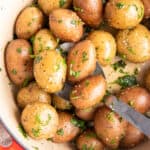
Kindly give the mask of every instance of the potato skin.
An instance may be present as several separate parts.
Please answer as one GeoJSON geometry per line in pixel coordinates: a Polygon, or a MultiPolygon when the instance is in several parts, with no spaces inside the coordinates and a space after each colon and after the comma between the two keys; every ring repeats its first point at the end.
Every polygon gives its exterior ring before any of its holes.
{"type": "Polygon", "coordinates": [[[76,42],[80,40],[83,34],[83,23],[79,17],[78,17],[76,13],[70,10],[59,8],[61,9],[56,9],[51,12],[49,19],[49,25],[51,30],[55,36],[59,38],[63,41],[74,42],[76,42]]]}
{"type": "Polygon", "coordinates": [[[19,86],[22,85],[25,80],[29,80],[33,78],[33,61],[30,57],[30,52],[31,46],[28,41],[21,39],[15,39],[17,40],[12,40],[8,45],[5,52],[5,61],[8,74],[9,77],[11,81],[15,84],[19,86]]]}
{"type": "Polygon", "coordinates": [[[144,78],[144,84],[146,88],[150,91],[150,70],[148,70],[145,75],[144,78]]]}
{"type": "Polygon", "coordinates": [[[134,28],[130,30],[130,29],[119,31],[118,35],[117,36],[117,48],[119,53],[125,55],[128,60],[135,63],[139,63],[144,62],[150,59],[150,33],[148,29],[144,26],[143,25],[139,25],[134,28]]]}
{"type": "Polygon", "coordinates": [[[144,15],[144,6],[141,0],[109,0],[106,4],[105,13],[105,17],[109,24],[114,27],[118,29],[125,29],[134,27],[139,24],[142,20],[144,15]]]}
{"type": "Polygon", "coordinates": [[[102,141],[107,146],[112,149],[117,149],[119,145],[119,143],[122,137],[125,133],[127,123],[123,120],[120,120],[118,115],[117,115],[111,111],[111,110],[104,106],[104,107],[99,108],[95,115],[94,121],[94,125],[95,131],[97,135],[102,141]]]}
{"type": "Polygon", "coordinates": [[[83,150],[84,147],[87,147],[87,149],[89,148],[90,150],[90,148],[94,150],[104,150],[104,146],[102,142],[98,139],[94,131],[90,130],[87,130],[83,132],[77,139],[76,143],[78,150],[83,150]]]}
{"type": "Polygon", "coordinates": [[[44,17],[42,13],[39,8],[35,7],[26,7],[19,15],[16,21],[15,30],[15,32],[18,38],[27,39],[28,39],[32,36],[40,29],[41,29],[44,23],[44,17]]]}
{"type": "Polygon", "coordinates": [[[120,146],[124,148],[133,148],[134,147],[141,142],[144,138],[144,134],[143,134],[138,130],[140,129],[135,128],[135,127],[128,123],[125,136],[123,138],[121,141],[120,146]]]}
{"type": "Polygon", "coordinates": [[[92,32],[88,35],[87,39],[91,40],[94,45],[95,46],[97,59],[100,64],[104,66],[109,65],[111,64],[116,54],[116,43],[114,37],[109,33],[104,31],[98,30],[96,30],[92,32]]]}
{"type": "Polygon", "coordinates": [[[60,97],[55,94],[53,94],[52,97],[52,104],[53,104],[55,108],[62,110],[70,110],[72,107],[71,103],[69,102],[71,101],[66,100],[61,97],[60,97]]]}
{"type": "Polygon", "coordinates": [[[58,45],[56,39],[48,29],[41,29],[40,32],[39,30],[35,36],[34,43],[33,41],[33,46],[34,54],[37,54],[45,50],[54,50],[57,46],[58,45]]]}
{"type": "Polygon", "coordinates": [[[25,87],[20,89],[17,95],[17,102],[19,106],[19,107],[23,108],[28,104],[35,102],[42,102],[50,104],[51,102],[51,96],[40,88],[38,86],[35,82],[30,83],[27,87],[25,87]]]}
{"type": "Polygon", "coordinates": [[[70,95],[70,99],[73,106],[78,109],[85,109],[93,106],[99,103],[102,99],[105,93],[106,89],[106,82],[103,76],[101,75],[97,75],[95,76],[89,77],[85,79],[81,82],[75,85],[75,86],[72,90],[70,95]]]}
{"type": "Polygon", "coordinates": [[[61,143],[68,142],[74,139],[80,131],[80,129],[72,124],[71,121],[71,120],[73,117],[73,115],[69,113],[65,112],[61,112],[57,113],[59,114],[59,125],[55,135],[52,140],[57,143],[61,143]]]}
{"type": "Polygon", "coordinates": [[[36,140],[52,138],[57,130],[58,125],[59,121],[58,119],[58,115],[56,111],[53,107],[48,104],[39,102],[34,102],[36,103],[29,104],[26,106],[22,113],[21,118],[21,122],[25,130],[29,136],[36,140]]]}
{"type": "Polygon", "coordinates": [[[90,121],[94,119],[94,116],[96,111],[98,107],[99,106],[95,106],[85,109],[75,109],[75,114],[81,119],[86,121],[90,121]]]}
{"type": "Polygon", "coordinates": [[[83,79],[88,76],[95,70],[96,66],[96,54],[94,46],[91,41],[87,40],[85,40],[76,44],[69,52],[67,59],[68,73],[67,71],[68,80],[72,82],[77,82],[83,79]]]}
{"type": "Polygon", "coordinates": [[[102,0],[83,0],[85,1],[81,0],[73,0],[73,4],[75,8],[78,8],[82,10],[78,11],[77,12],[78,16],[87,24],[92,27],[98,27],[102,20],[102,13],[103,7],[102,0]]]}
{"type": "Polygon", "coordinates": [[[72,2],[72,0],[64,0],[66,1],[63,0],[61,3],[61,0],[38,0],[38,4],[39,6],[47,16],[49,15],[52,10],[59,8],[66,8],[70,7],[70,6],[72,2]]]}
{"type": "Polygon", "coordinates": [[[133,107],[135,110],[141,113],[144,113],[149,110],[150,106],[150,95],[147,90],[141,87],[136,86],[134,87],[127,88],[120,92],[119,96],[118,96],[120,100],[121,100],[133,107]]]}
{"type": "Polygon", "coordinates": [[[38,56],[37,55],[34,61],[34,76],[36,81],[39,86],[40,87],[45,91],[49,93],[54,93],[60,91],[63,87],[64,81],[65,83],[66,76],[66,72],[67,68],[65,60],[60,54],[60,53],[54,50],[49,50],[51,51],[45,51],[41,52],[38,56]]]}
{"type": "Polygon", "coordinates": [[[146,18],[150,18],[150,1],[148,0],[142,0],[144,5],[145,11],[144,17],[146,18]]]}

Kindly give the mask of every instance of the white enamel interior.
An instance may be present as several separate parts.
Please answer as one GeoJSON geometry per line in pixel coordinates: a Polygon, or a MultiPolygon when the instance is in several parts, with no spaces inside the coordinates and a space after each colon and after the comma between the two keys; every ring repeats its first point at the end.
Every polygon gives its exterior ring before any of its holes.
{"type": "MultiPolygon", "coordinates": [[[[4,63],[4,50],[6,45],[13,37],[13,30],[15,21],[17,16],[22,9],[26,6],[31,3],[32,0],[0,0],[0,68],[2,68],[2,70],[0,73],[0,118],[8,130],[12,135],[21,145],[25,147],[25,149],[34,150],[34,146],[39,148],[39,150],[69,150],[74,149],[68,144],[56,144],[49,141],[35,141],[29,138],[25,139],[19,131],[18,129],[19,111],[16,105],[12,90],[12,86],[8,84],[10,82],[7,76],[4,63]]],[[[150,150],[150,142],[146,142],[135,149],[133,150],[150,150]]]]}

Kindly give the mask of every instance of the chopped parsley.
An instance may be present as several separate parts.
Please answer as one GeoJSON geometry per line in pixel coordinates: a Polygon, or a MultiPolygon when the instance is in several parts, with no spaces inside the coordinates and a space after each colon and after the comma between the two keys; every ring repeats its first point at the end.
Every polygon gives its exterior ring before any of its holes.
{"type": "Polygon", "coordinates": [[[113,113],[112,111],[108,113],[107,112],[106,117],[109,121],[114,122],[114,111],[113,113]]]}
{"type": "Polygon", "coordinates": [[[33,44],[34,44],[35,38],[35,36],[33,36],[30,38],[30,42],[33,44]]]}
{"type": "Polygon", "coordinates": [[[17,73],[16,69],[12,69],[11,72],[12,74],[16,75],[17,73]]]}
{"type": "Polygon", "coordinates": [[[90,81],[88,80],[85,81],[85,86],[87,87],[90,83],[90,81]]]}
{"type": "Polygon", "coordinates": [[[34,61],[36,64],[40,62],[42,60],[42,56],[38,56],[40,55],[36,56],[34,61]]]}
{"type": "Polygon", "coordinates": [[[144,15],[144,11],[143,7],[140,7],[140,10],[138,10],[138,19],[144,18],[143,17],[144,15]]]}
{"type": "Polygon", "coordinates": [[[22,87],[26,87],[29,83],[30,79],[29,78],[25,78],[25,79],[23,83],[22,87]]]}
{"type": "Polygon", "coordinates": [[[74,77],[77,78],[80,76],[80,71],[76,71],[72,70],[72,63],[70,66],[70,70],[69,74],[74,77]]]}
{"type": "Polygon", "coordinates": [[[82,55],[82,62],[84,62],[88,60],[88,56],[86,52],[83,52],[82,55]]]}
{"type": "Polygon", "coordinates": [[[59,63],[54,66],[54,70],[57,72],[60,68],[60,64],[59,63]]]}
{"type": "Polygon", "coordinates": [[[58,23],[61,23],[64,22],[60,19],[59,21],[58,19],[58,23]]]}
{"type": "Polygon", "coordinates": [[[56,133],[61,136],[65,135],[64,134],[64,132],[62,128],[58,130],[57,131],[56,133]]]}
{"type": "Polygon", "coordinates": [[[17,48],[17,52],[20,53],[22,52],[22,49],[21,48],[17,48]]]}
{"type": "Polygon", "coordinates": [[[24,137],[25,138],[29,137],[27,135],[27,134],[24,129],[22,125],[20,123],[18,127],[18,128],[20,132],[24,137]]]}
{"type": "Polygon", "coordinates": [[[85,144],[83,145],[81,150],[94,150],[94,147],[93,146],[89,146],[89,147],[85,144]]]}
{"type": "Polygon", "coordinates": [[[84,130],[86,128],[85,125],[85,121],[77,119],[78,118],[72,118],[70,121],[73,125],[80,128],[84,130]]]}
{"type": "Polygon", "coordinates": [[[96,138],[97,136],[94,132],[90,132],[86,134],[86,137],[91,138],[96,138]]]}
{"type": "Polygon", "coordinates": [[[124,4],[120,2],[116,3],[116,6],[118,9],[122,9],[124,6],[124,4]]]}
{"type": "Polygon", "coordinates": [[[39,128],[37,129],[32,128],[32,134],[36,137],[38,137],[40,133],[40,129],[39,128]]]}
{"type": "Polygon", "coordinates": [[[35,119],[35,121],[39,124],[43,125],[44,126],[48,125],[50,120],[51,120],[51,116],[52,115],[48,114],[48,119],[46,121],[42,121],[40,117],[40,115],[36,114],[35,119]]]}
{"type": "Polygon", "coordinates": [[[33,54],[33,50],[31,46],[29,49],[29,54],[32,55],[33,54]]]}
{"type": "Polygon", "coordinates": [[[2,68],[0,68],[0,73],[2,70],[2,68]]]}
{"type": "Polygon", "coordinates": [[[77,20],[73,19],[73,21],[72,19],[70,23],[73,25],[78,26],[81,22],[81,20],[77,20]]]}
{"type": "Polygon", "coordinates": [[[110,142],[111,146],[112,145],[116,144],[116,140],[114,139],[113,138],[110,142]]]}
{"type": "Polygon", "coordinates": [[[119,69],[120,68],[125,68],[126,64],[125,61],[121,60],[117,61],[116,63],[112,64],[112,66],[115,71],[119,69]]]}
{"type": "Polygon", "coordinates": [[[133,51],[132,47],[127,47],[128,51],[133,54],[135,54],[134,49],[133,51]]]}
{"type": "Polygon", "coordinates": [[[133,75],[125,75],[123,76],[118,78],[118,79],[114,82],[118,84],[123,88],[130,87],[134,85],[137,85],[137,80],[135,76],[133,75]]]}
{"type": "Polygon", "coordinates": [[[74,7],[76,6],[73,7],[75,11],[82,12],[83,12],[83,9],[79,7],[74,7]]]}
{"type": "Polygon", "coordinates": [[[62,7],[65,5],[66,1],[67,0],[59,0],[59,6],[62,7]]]}
{"type": "Polygon", "coordinates": [[[137,69],[136,67],[134,70],[134,75],[138,75],[139,71],[138,67],[137,69]]]}

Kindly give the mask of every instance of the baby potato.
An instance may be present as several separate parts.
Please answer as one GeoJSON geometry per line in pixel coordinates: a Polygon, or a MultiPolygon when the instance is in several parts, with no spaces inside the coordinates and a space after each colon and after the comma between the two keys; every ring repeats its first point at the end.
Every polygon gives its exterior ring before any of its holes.
{"type": "Polygon", "coordinates": [[[42,102],[50,104],[51,102],[51,96],[40,88],[38,86],[35,82],[30,83],[27,87],[25,87],[20,89],[17,95],[17,100],[19,107],[23,108],[28,104],[32,103],[33,102],[42,102]]]}
{"type": "Polygon", "coordinates": [[[83,132],[77,139],[76,143],[78,150],[104,150],[104,146],[102,142],[98,139],[95,132],[91,130],[87,130],[83,132]]]}
{"type": "Polygon", "coordinates": [[[47,16],[49,15],[52,10],[59,8],[66,8],[70,7],[70,6],[72,2],[72,0],[38,0],[38,4],[39,6],[47,16]]]}
{"type": "Polygon", "coordinates": [[[107,146],[111,149],[117,149],[119,145],[119,143],[122,138],[122,136],[125,134],[126,124],[127,126],[126,121],[123,120],[117,115],[109,109],[105,107],[100,107],[102,108],[99,108],[95,115],[94,122],[95,131],[97,135],[102,141],[107,146]]]}
{"type": "Polygon", "coordinates": [[[100,24],[102,20],[102,9],[103,7],[102,0],[83,0],[85,1],[81,0],[73,0],[74,9],[77,13],[80,18],[88,25],[92,27],[98,27],[100,24]]]}
{"type": "Polygon", "coordinates": [[[91,41],[87,40],[85,40],[76,44],[69,52],[67,59],[68,73],[67,72],[68,78],[68,80],[72,82],[77,82],[83,79],[88,76],[95,70],[96,66],[96,54],[94,46],[91,41]]]}
{"type": "Polygon", "coordinates": [[[66,77],[66,72],[67,68],[65,60],[61,55],[60,53],[54,50],[50,50],[52,51],[44,51],[37,55],[34,61],[34,76],[36,81],[39,86],[40,87],[45,91],[49,93],[54,93],[60,91],[63,87],[66,77]]]}
{"type": "Polygon", "coordinates": [[[26,106],[22,113],[21,118],[21,122],[25,130],[29,136],[36,140],[52,138],[55,134],[56,133],[59,121],[57,112],[56,111],[53,107],[48,104],[39,102],[34,102],[36,103],[29,104],[26,106]]]}
{"type": "Polygon", "coordinates": [[[18,38],[27,39],[28,39],[35,34],[38,30],[42,28],[44,21],[44,17],[42,13],[39,8],[35,7],[26,7],[19,15],[16,21],[15,30],[15,32],[18,38]]]}
{"type": "Polygon", "coordinates": [[[56,95],[57,94],[53,94],[52,99],[52,104],[53,104],[55,108],[62,110],[70,110],[72,107],[71,103],[69,102],[71,101],[66,100],[61,97],[56,95]]]}
{"type": "Polygon", "coordinates": [[[98,30],[91,32],[87,38],[87,39],[91,40],[94,45],[95,46],[97,59],[100,64],[104,66],[109,65],[111,64],[113,60],[116,55],[116,43],[114,38],[110,33],[103,31],[98,30]]]}
{"type": "Polygon", "coordinates": [[[130,29],[119,31],[119,32],[117,36],[117,48],[119,53],[125,55],[128,60],[135,63],[139,63],[144,62],[150,59],[150,33],[148,29],[144,26],[143,25],[139,25],[132,29],[130,29]]]}
{"type": "Polygon", "coordinates": [[[124,148],[130,148],[134,147],[138,144],[144,139],[144,135],[136,128],[130,124],[128,124],[127,127],[125,135],[121,141],[120,146],[124,148]]]}
{"type": "Polygon", "coordinates": [[[121,91],[118,97],[120,97],[118,98],[131,106],[137,111],[141,113],[144,113],[148,111],[150,107],[150,94],[145,89],[141,87],[136,86],[134,87],[127,88],[121,91]]]}
{"type": "Polygon", "coordinates": [[[145,15],[144,13],[145,18],[150,18],[150,1],[148,0],[142,0],[144,5],[145,11],[145,15]]]}
{"type": "Polygon", "coordinates": [[[49,24],[50,28],[54,35],[63,41],[74,42],[76,42],[80,40],[83,34],[83,23],[79,17],[78,17],[76,13],[70,10],[60,8],[60,9],[53,10],[50,15],[49,20],[49,24]]]}
{"type": "Polygon", "coordinates": [[[72,123],[73,115],[69,113],[65,112],[60,112],[58,113],[59,115],[59,125],[55,134],[55,135],[52,140],[57,143],[61,143],[68,142],[72,140],[77,136],[80,131],[79,127],[77,127],[73,124],[72,123]]]}
{"type": "Polygon", "coordinates": [[[95,106],[85,109],[75,109],[75,112],[76,116],[77,116],[81,119],[87,121],[93,120],[94,118],[95,113],[98,107],[99,106],[95,106]]]}
{"type": "Polygon", "coordinates": [[[70,94],[70,98],[71,102],[75,108],[80,109],[86,109],[90,107],[94,106],[100,102],[105,94],[106,88],[106,82],[103,76],[101,75],[97,75],[95,76],[89,77],[85,79],[81,82],[75,85],[75,86],[72,90],[70,94]]]}
{"type": "Polygon", "coordinates": [[[144,77],[144,83],[146,88],[150,91],[150,70],[148,70],[148,71],[144,77]]]}
{"type": "Polygon", "coordinates": [[[125,29],[134,27],[139,24],[142,20],[144,16],[144,6],[141,0],[110,0],[106,3],[105,14],[106,19],[110,25],[118,29],[125,29]]]}
{"type": "Polygon", "coordinates": [[[52,34],[48,29],[41,29],[35,36],[34,43],[33,41],[33,46],[34,54],[37,54],[43,51],[44,50],[54,50],[57,46],[58,44],[55,38],[52,34]]]}
{"type": "Polygon", "coordinates": [[[5,61],[8,74],[9,77],[12,82],[17,85],[23,85],[24,82],[33,78],[33,61],[30,57],[31,46],[28,41],[21,39],[15,39],[17,40],[12,40],[8,45],[5,52],[5,61]]]}

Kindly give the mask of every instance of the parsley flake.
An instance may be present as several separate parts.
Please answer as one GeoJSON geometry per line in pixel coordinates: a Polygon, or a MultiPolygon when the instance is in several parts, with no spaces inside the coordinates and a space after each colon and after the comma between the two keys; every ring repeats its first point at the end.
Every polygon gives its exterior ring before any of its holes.
{"type": "Polygon", "coordinates": [[[120,2],[116,3],[116,6],[118,9],[122,9],[124,6],[124,4],[120,2]]]}
{"type": "Polygon", "coordinates": [[[62,128],[58,130],[57,131],[56,133],[61,136],[65,135],[64,134],[64,132],[62,128]]]}

